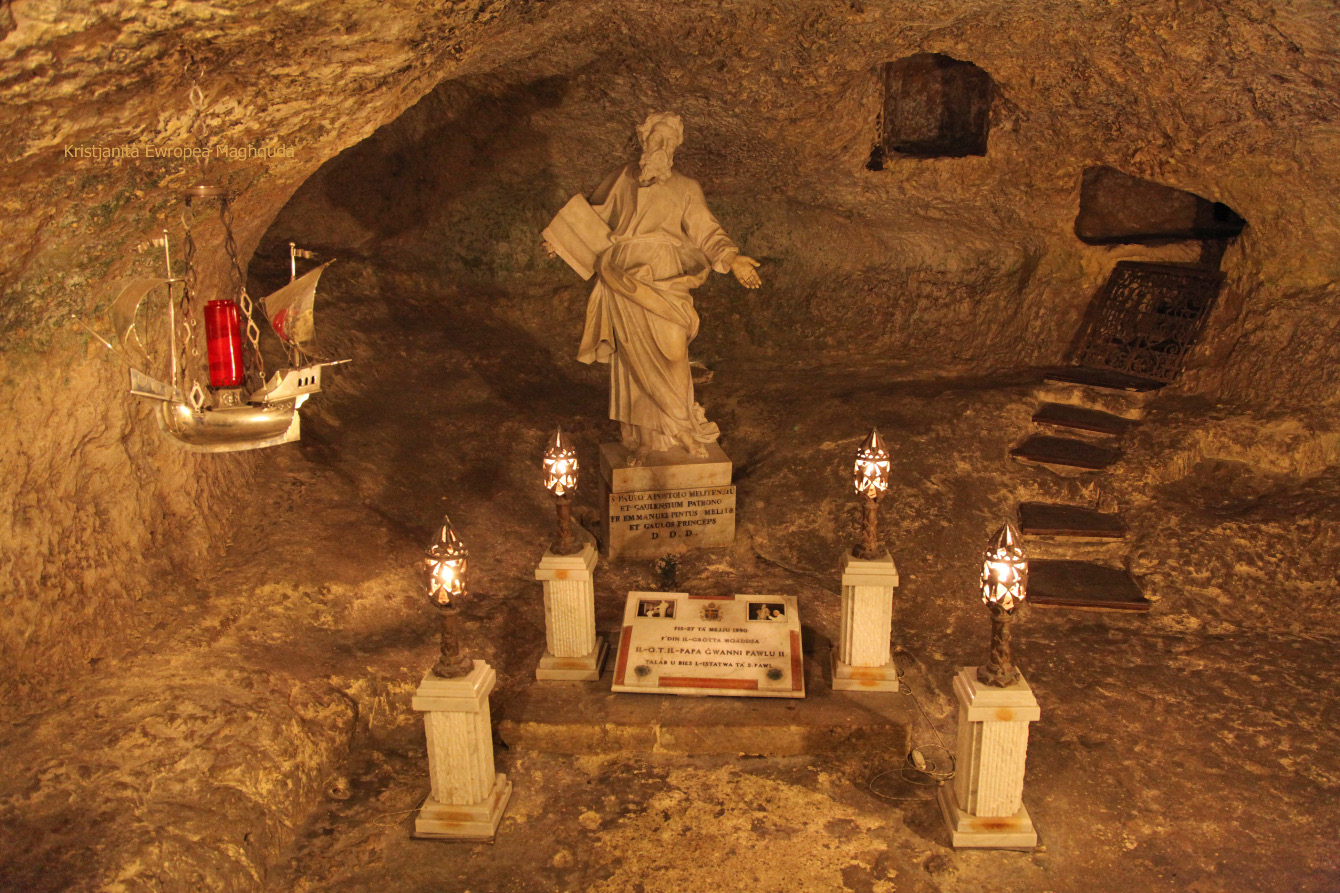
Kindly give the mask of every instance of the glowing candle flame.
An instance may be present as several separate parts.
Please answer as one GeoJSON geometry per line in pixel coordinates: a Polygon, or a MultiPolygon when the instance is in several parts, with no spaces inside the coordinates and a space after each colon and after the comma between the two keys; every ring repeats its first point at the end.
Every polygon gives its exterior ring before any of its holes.
{"type": "Polygon", "coordinates": [[[1028,565],[1026,555],[1021,543],[1021,535],[1012,523],[1007,523],[994,534],[985,554],[981,578],[982,600],[988,605],[997,605],[1010,614],[1025,600],[1027,593],[1028,565]]]}
{"type": "Polygon", "coordinates": [[[853,475],[856,492],[872,499],[878,498],[887,490],[890,465],[889,454],[877,430],[872,428],[870,433],[857,452],[853,475]]]}
{"type": "Polygon", "coordinates": [[[543,466],[545,474],[545,486],[554,496],[563,496],[576,489],[579,467],[575,449],[559,428],[550,440],[543,456],[543,466]]]}
{"type": "Polygon", "coordinates": [[[436,538],[425,554],[424,563],[427,591],[430,599],[439,606],[445,606],[466,593],[465,580],[468,552],[453,531],[449,518],[444,517],[443,524],[436,538]]]}

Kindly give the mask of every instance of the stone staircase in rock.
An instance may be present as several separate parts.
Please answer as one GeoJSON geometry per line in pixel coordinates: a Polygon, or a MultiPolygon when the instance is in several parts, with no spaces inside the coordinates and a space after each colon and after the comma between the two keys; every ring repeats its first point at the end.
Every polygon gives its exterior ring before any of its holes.
{"type": "Polygon", "coordinates": [[[1147,612],[1151,604],[1126,566],[1125,524],[1119,514],[1064,500],[1075,499],[1122,457],[1121,441],[1125,434],[1140,424],[1146,402],[1164,383],[1154,379],[1073,365],[1049,370],[1038,392],[1039,405],[1032,419],[1036,430],[1011,450],[1012,458],[1026,465],[1046,469],[1060,479],[1051,489],[1059,492],[1058,501],[1020,503],[1017,518],[1030,560],[1029,602],[1038,607],[1134,612],[1147,612]]]}

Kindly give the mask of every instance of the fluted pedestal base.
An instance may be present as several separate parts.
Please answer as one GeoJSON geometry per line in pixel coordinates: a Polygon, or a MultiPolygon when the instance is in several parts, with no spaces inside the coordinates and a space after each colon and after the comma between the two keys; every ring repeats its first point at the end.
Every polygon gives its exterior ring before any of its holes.
{"type": "Polygon", "coordinates": [[[608,645],[595,632],[594,595],[594,572],[598,559],[594,538],[574,523],[572,529],[574,539],[582,548],[572,555],[557,555],[547,550],[535,572],[535,577],[543,583],[546,629],[546,651],[536,670],[536,679],[543,681],[594,681],[599,679],[608,645]]]}
{"type": "Polygon", "coordinates": [[[984,817],[974,816],[962,810],[957,803],[952,784],[945,784],[938,789],[937,798],[942,815],[950,831],[952,846],[956,848],[976,848],[1031,849],[1037,845],[1037,835],[1026,807],[1021,803],[1015,815],[1003,817],[984,817]]]}
{"type": "Polygon", "coordinates": [[[471,840],[492,839],[510,797],[512,787],[503,774],[494,771],[493,746],[488,696],[496,683],[496,673],[485,661],[475,660],[470,674],[445,679],[430,672],[425,675],[412,700],[412,708],[424,714],[431,791],[416,816],[412,837],[471,840]]]}
{"type": "Polygon", "coordinates": [[[494,786],[487,797],[479,803],[461,806],[438,803],[429,795],[422,804],[415,818],[414,829],[411,836],[418,839],[435,839],[487,841],[493,839],[512,792],[512,785],[503,773],[496,773],[494,786]]]}
{"type": "Polygon", "coordinates": [[[1029,725],[1040,718],[1040,708],[1024,677],[1004,688],[987,685],[978,680],[976,667],[959,668],[953,684],[958,710],[958,727],[955,776],[937,795],[954,847],[1025,848],[1036,846],[1037,836],[1022,801],[1029,725]]]}
{"type": "Polygon", "coordinates": [[[882,666],[874,667],[860,667],[844,663],[835,651],[831,653],[832,689],[841,690],[877,692],[900,692],[900,683],[895,663],[891,660],[882,666]]]}
{"type": "Polygon", "coordinates": [[[891,653],[892,602],[898,579],[896,566],[887,552],[874,559],[859,559],[846,552],[841,558],[842,592],[840,634],[833,651],[832,684],[834,690],[875,691],[897,692],[900,687],[891,653]]]}
{"type": "Polygon", "coordinates": [[[536,670],[536,679],[543,681],[598,681],[602,673],[608,650],[608,644],[604,637],[597,635],[596,648],[586,655],[575,657],[557,657],[547,650],[540,660],[536,670]]]}

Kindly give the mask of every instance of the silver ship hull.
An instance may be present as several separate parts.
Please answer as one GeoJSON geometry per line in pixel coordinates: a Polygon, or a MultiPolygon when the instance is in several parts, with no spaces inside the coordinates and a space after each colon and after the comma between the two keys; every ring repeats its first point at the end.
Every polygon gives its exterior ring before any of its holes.
{"type": "Polygon", "coordinates": [[[260,406],[250,405],[234,408],[197,411],[187,404],[173,400],[163,402],[157,414],[160,427],[169,436],[191,451],[214,453],[256,449],[297,441],[300,436],[300,418],[293,400],[260,406]]]}

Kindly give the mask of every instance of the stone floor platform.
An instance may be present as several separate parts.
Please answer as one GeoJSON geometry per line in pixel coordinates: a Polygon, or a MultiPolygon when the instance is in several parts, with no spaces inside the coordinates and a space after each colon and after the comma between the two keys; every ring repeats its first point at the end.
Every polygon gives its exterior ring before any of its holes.
{"type": "Polygon", "coordinates": [[[788,756],[874,749],[899,755],[907,753],[914,706],[906,695],[886,692],[833,691],[829,674],[829,648],[821,647],[805,655],[806,693],[805,699],[708,697],[612,693],[613,659],[598,683],[537,683],[500,708],[499,737],[512,749],[569,754],[664,753],[788,756]]]}

